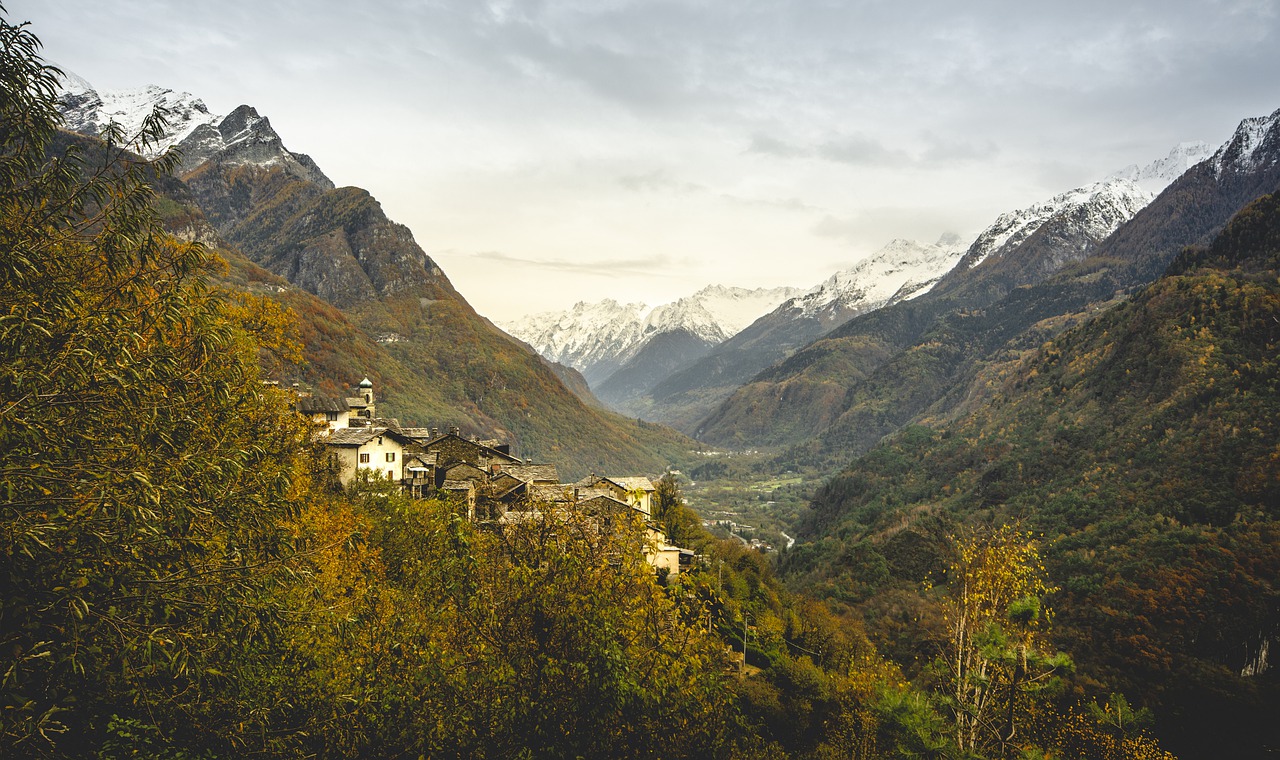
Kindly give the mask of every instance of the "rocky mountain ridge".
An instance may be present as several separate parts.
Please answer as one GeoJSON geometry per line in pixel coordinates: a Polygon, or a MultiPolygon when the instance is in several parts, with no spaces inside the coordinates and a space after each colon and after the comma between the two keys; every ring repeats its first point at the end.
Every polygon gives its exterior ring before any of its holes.
{"type": "Polygon", "coordinates": [[[1215,149],[1211,144],[1201,141],[1191,141],[1181,143],[1174,147],[1166,157],[1154,161],[1144,166],[1132,164],[1108,176],[1107,179],[1126,179],[1132,181],[1154,197],[1189,169],[1212,155],[1215,149]]]}
{"type": "MultiPolygon", "coordinates": [[[[963,401],[971,374],[1011,340],[1043,341],[1092,301],[1108,301],[1116,291],[1154,279],[1180,246],[1196,240],[1211,229],[1198,222],[1183,230],[1187,206],[1206,203],[1188,185],[1208,161],[1189,169],[1159,196],[1166,201],[1153,211],[1150,194],[1130,179],[1114,178],[1088,185],[1000,217],[972,245],[962,261],[924,296],[857,317],[752,378],[696,426],[684,428],[699,438],[723,446],[800,446],[790,456],[798,462],[832,462],[841,455],[863,451],[884,435],[924,413],[942,414],[963,401]],[[1074,273],[1093,259],[1104,272],[1076,282],[1074,273]],[[1131,227],[1134,236],[1125,246],[1104,246],[1131,227]],[[1027,333],[1039,323],[1042,332],[1027,333]]],[[[1246,192],[1203,218],[1223,220],[1258,193],[1246,192]]],[[[1161,173],[1155,166],[1137,172],[1149,180],[1161,173]]]]}
{"type": "Polygon", "coordinates": [[[707,345],[719,344],[738,332],[762,314],[798,292],[795,288],[763,288],[751,289],[713,285],[670,303],[650,307],[642,303],[619,304],[611,298],[592,303],[580,301],[567,311],[541,313],[498,325],[513,336],[526,342],[546,358],[579,370],[594,387],[602,383],[643,350],[646,344],[658,336],[668,333],[683,333],[707,345]]]}

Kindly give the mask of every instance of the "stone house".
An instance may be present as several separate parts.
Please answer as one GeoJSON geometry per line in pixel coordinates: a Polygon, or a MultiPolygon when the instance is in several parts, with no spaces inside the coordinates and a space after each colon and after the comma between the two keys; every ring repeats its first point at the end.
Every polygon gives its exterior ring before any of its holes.
{"type": "Polygon", "coordinates": [[[649,519],[652,517],[653,495],[656,490],[651,480],[646,477],[606,477],[591,475],[575,484],[581,493],[588,497],[599,494],[606,495],[636,507],[649,519]]]}
{"type": "Polygon", "coordinates": [[[350,421],[350,410],[346,403],[322,396],[308,395],[298,397],[297,407],[298,411],[310,420],[312,424],[318,428],[323,428],[326,434],[330,434],[336,430],[349,427],[350,421]]]}
{"type": "Polygon", "coordinates": [[[339,480],[346,487],[363,472],[371,475],[375,473],[395,482],[401,481],[405,476],[406,459],[405,454],[406,446],[413,446],[413,440],[394,429],[369,427],[347,427],[330,432],[326,441],[336,460],[339,480]]]}

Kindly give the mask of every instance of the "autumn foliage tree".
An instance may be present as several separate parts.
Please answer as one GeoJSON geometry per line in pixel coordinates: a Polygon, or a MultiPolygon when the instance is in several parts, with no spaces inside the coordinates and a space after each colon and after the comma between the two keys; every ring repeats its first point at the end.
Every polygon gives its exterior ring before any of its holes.
{"type": "Polygon", "coordinates": [[[955,742],[960,751],[972,753],[994,751],[1010,755],[1028,711],[1027,698],[1071,666],[1065,654],[1051,652],[1042,636],[1049,618],[1041,599],[1052,590],[1047,584],[1037,548],[1030,535],[1008,524],[991,529],[976,528],[954,541],[955,556],[949,570],[951,596],[946,609],[950,630],[949,650],[942,659],[945,676],[944,702],[953,717],[955,742]]]}
{"type": "Polygon", "coordinates": [[[258,341],[224,296],[202,280],[207,251],[165,235],[152,208],[151,179],[173,166],[173,155],[148,163],[125,149],[144,147],[161,132],[156,117],[137,136],[107,130],[103,143],[79,150],[58,136],[54,92],[58,72],[39,61],[39,41],[24,27],[0,19],[0,428],[0,584],[4,589],[0,620],[0,751],[5,757],[64,756],[103,743],[110,732],[135,723],[195,726],[213,734],[234,732],[218,704],[227,647],[255,638],[267,627],[258,611],[260,596],[291,551],[290,515],[296,507],[304,431],[294,413],[259,384],[258,341]]]}

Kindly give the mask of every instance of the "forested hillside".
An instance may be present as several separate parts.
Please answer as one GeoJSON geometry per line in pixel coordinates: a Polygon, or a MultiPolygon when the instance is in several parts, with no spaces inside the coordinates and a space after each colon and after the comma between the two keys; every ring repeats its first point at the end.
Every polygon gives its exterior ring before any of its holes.
{"type": "Polygon", "coordinates": [[[1021,360],[989,366],[977,379],[986,397],[952,425],[909,428],[857,460],[818,492],[804,532],[811,542],[788,555],[783,568],[792,583],[860,610],[876,640],[910,670],[915,654],[946,635],[930,585],[944,578],[950,550],[946,536],[966,526],[1015,523],[1041,537],[1054,612],[1055,644],[1073,653],[1084,682],[1108,681],[1156,712],[1159,734],[1184,757],[1253,757],[1280,743],[1273,717],[1280,698],[1280,674],[1267,657],[1280,640],[1280,414],[1280,279],[1280,197],[1270,194],[1241,211],[1211,245],[1183,250],[1162,279],[1088,323],[1061,333],[1021,360]]]}

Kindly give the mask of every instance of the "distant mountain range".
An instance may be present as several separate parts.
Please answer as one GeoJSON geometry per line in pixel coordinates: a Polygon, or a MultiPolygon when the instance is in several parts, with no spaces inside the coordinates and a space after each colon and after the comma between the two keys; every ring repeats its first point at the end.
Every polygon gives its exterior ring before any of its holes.
{"type": "Polygon", "coordinates": [[[645,345],[660,334],[681,332],[701,343],[716,345],[740,331],[759,316],[799,292],[796,288],[749,289],[721,286],[709,286],[690,296],[652,308],[642,303],[619,304],[611,299],[590,303],[580,301],[569,310],[536,314],[500,325],[512,335],[528,343],[547,359],[578,369],[594,387],[602,383],[643,350],[645,345]]]}
{"type": "Polygon", "coordinates": [[[1180,176],[1148,204],[1146,192],[1127,179],[1113,179],[1068,194],[1024,212],[1004,216],[977,240],[963,261],[925,296],[854,318],[751,379],[694,429],[699,438],[723,446],[783,446],[783,462],[831,467],[869,449],[884,436],[914,422],[943,420],[983,402],[992,368],[1046,342],[1064,328],[1088,319],[1133,289],[1153,281],[1184,247],[1206,240],[1251,199],[1275,190],[1280,177],[1280,114],[1244,121],[1231,139],[1180,176]]]}
{"type": "MultiPolygon", "coordinates": [[[[1063,193],[1040,203],[1001,215],[969,245],[950,234],[931,245],[895,239],[882,249],[802,293],[790,296],[734,332],[727,322],[719,332],[695,329],[674,318],[661,323],[646,322],[642,304],[622,306],[612,301],[577,304],[572,310],[535,316],[502,326],[549,358],[580,369],[601,401],[629,415],[674,425],[681,430],[722,443],[776,444],[790,436],[761,430],[761,435],[723,437],[720,419],[738,416],[733,407],[718,407],[757,374],[853,318],[938,291],[938,295],[967,291],[973,306],[1004,296],[1010,289],[1038,282],[1085,255],[1104,238],[1133,216],[1181,174],[1210,155],[1213,149],[1205,143],[1182,143],[1163,158],[1144,166],[1132,165],[1099,182],[1063,193]]],[[[807,387],[793,399],[807,406],[813,395],[828,400],[838,389],[807,387]]],[[[753,408],[763,400],[745,392],[739,401],[753,408]]],[[[797,434],[815,420],[805,419],[794,426],[797,434]]],[[[788,405],[781,396],[765,406],[788,405]]],[[[766,416],[760,424],[770,428],[772,417],[766,416]]],[[[855,365],[839,369],[859,372],[855,365]]],[[[699,294],[722,290],[712,287],[699,294]]]]}
{"type": "Polygon", "coordinates": [[[308,363],[292,379],[332,396],[350,395],[349,385],[368,375],[379,388],[380,407],[406,424],[462,428],[463,432],[509,441],[520,455],[561,461],[571,475],[597,471],[656,473],[685,456],[693,443],[668,429],[623,418],[592,405],[587,391],[572,371],[555,367],[475,313],[405,227],[389,220],[369,193],[357,187],[336,188],[309,156],[289,150],[267,119],[245,104],[223,117],[211,113],[196,97],[155,86],[101,92],[81,77],[67,75],[59,100],[67,129],[93,139],[112,121],[127,135],[136,134],[155,106],[168,110],[168,126],[151,153],[174,146],[183,152],[178,179],[158,181],[163,219],[173,234],[196,239],[217,250],[229,265],[224,284],[271,296],[295,312],[308,363]]]}
{"type": "Polygon", "coordinates": [[[511,334],[529,343],[546,357],[581,370],[597,395],[614,409],[645,419],[678,424],[686,417],[710,410],[709,404],[724,397],[732,388],[787,352],[860,313],[925,293],[958,259],[965,249],[958,237],[949,234],[933,245],[898,239],[853,266],[804,291],[794,288],[748,290],[712,285],[687,298],[649,310],[642,304],[620,305],[611,300],[576,304],[570,311],[539,314],[501,325],[511,334]],[[708,372],[708,366],[715,385],[673,379],[698,377],[708,372]],[[698,398],[692,405],[674,394],[686,394],[694,389],[698,398]]]}

